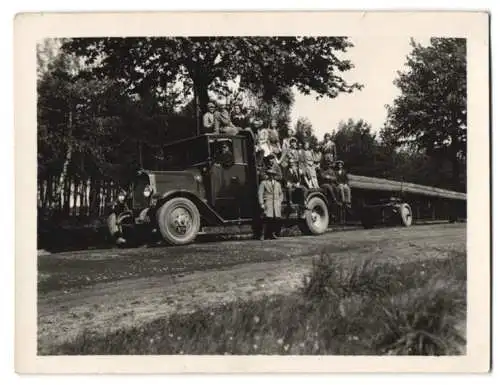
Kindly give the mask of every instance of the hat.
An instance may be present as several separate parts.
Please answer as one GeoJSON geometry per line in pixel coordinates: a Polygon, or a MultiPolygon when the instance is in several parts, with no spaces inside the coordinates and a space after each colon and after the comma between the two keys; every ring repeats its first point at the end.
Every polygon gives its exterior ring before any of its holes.
{"type": "Polygon", "coordinates": [[[339,160],[334,163],[335,167],[338,167],[339,165],[344,166],[344,162],[341,160],[339,160]]]}
{"type": "Polygon", "coordinates": [[[297,142],[297,138],[294,136],[290,138],[289,141],[290,142],[294,142],[292,141],[297,142]]]}
{"type": "Polygon", "coordinates": [[[263,125],[263,120],[259,117],[257,117],[253,119],[252,123],[254,126],[259,125],[263,125]]]}
{"type": "Polygon", "coordinates": [[[207,105],[207,107],[215,107],[215,104],[212,102],[208,102],[207,105]]]}
{"type": "Polygon", "coordinates": [[[269,168],[265,170],[265,173],[271,175],[278,175],[278,174],[274,169],[270,168],[269,168]]]}

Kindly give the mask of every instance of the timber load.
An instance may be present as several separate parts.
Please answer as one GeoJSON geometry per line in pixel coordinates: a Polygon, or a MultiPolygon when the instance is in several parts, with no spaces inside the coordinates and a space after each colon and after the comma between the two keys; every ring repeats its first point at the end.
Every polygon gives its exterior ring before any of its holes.
{"type": "Polygon", "coordinates": [[[352,189],[383,191],[406,194],[411,194],[457,200],[466,201],[466,194],[464,193],[427,186],[406,182],[401,182],[385,179],[373,177],[369,177],[349,174],[349,183],[352,189]]]}

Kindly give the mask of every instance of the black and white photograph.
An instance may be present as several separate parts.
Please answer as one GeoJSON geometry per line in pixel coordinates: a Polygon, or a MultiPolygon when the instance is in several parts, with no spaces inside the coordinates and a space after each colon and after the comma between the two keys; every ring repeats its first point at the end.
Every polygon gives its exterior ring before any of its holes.
{"type": "MultiPolygon", "coordinates": [[[[468,167],[474,130],[488,134],[489,126],[471,125],[471,68],[471,38],[466,34],[398,33],[303,33],[230,33],[220,33],[138,34],[108,35],[94,33],[36,36],[36,109],[36,248],[29,260],[35,260],[36,356],[219,356],[226,357],[369,356],[466,357],[469,351],[470,252],[471,179],[480,172],[468,167]]],[[[488,31],[488,17],[478,17],[478,31],[488,31]]],[[[489,255],[477,250],[478,264],[489,264],[489,255]]],[[[488,104],[488,84],[480,88],[482,103],[488,104]]],[[[489,152],[487,141],[479,151],[489,152]]]]}

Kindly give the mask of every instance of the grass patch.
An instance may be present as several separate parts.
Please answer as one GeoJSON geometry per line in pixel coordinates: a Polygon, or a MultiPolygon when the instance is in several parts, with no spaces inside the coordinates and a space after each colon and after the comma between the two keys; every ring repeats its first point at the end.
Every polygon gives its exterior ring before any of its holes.
{"type": "Polygon", "coordinates": [[[348,266],[336,262],[335,258],[324,255],[315,262],[310,274],[305,278],[302,290],[291,295],[267,297],[252,301],[238,301],[222,305],[214,309],[200,309],[190,314],[177,314],[167,319],[162,318],[141,326],[107,333],[85,332],[69,342],[53,348],[50,354],[78,355],[97,354],[214,354],[375,355],[386,354],[409,355],[443,355],[460,354],[465,341],[462,333],[455,328],[466,318],[466,258],[464,253],[455,253],[445,259],[396,265],[390,264],[375,264],[369,261],[354,261],[348,266]]]}

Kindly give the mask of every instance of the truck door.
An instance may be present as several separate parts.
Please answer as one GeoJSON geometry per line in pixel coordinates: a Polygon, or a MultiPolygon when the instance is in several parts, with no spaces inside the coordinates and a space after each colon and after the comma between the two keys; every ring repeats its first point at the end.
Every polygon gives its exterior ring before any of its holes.
{"type": "Polygon", "coordinates": [[[220,137],[218,138],[211,138],[210,148],[214,160],[212,164],[210,172],[211,188],[211,198],[213,207],[223,218],[228,220],[232,219],[251,218],[253,206],[248,199],[256,199],[249,194],[255,194],[255,189],[249,186],[249,173],[246,153],[245,138],[239,137],[220,137]]]}

